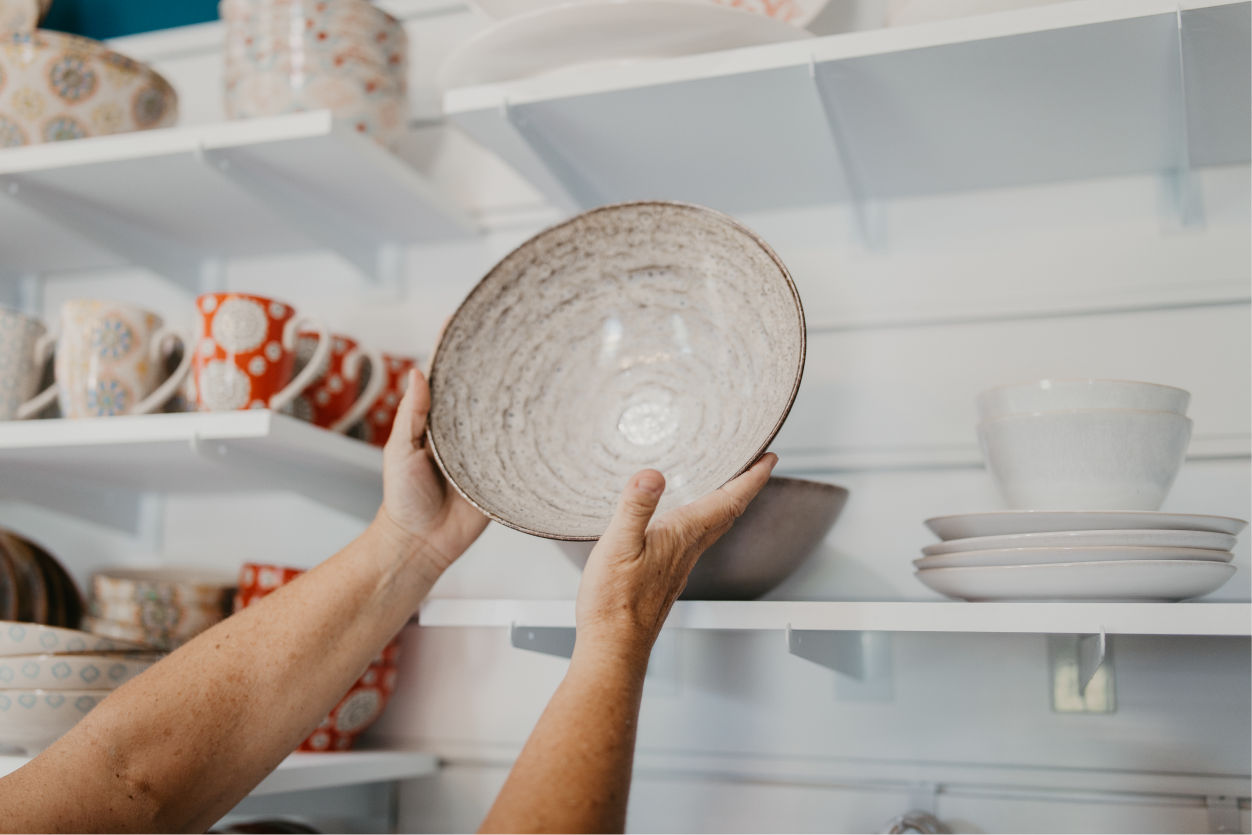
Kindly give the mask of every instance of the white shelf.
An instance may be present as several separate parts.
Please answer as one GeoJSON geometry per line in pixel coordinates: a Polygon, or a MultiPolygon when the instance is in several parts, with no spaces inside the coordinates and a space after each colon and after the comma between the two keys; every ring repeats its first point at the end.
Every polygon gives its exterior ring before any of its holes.
{"type": "MultiPolygon", "coordinates": [[[[252,797],[295,791],[322,789],[331,787],[402,780],[435,774],[439,768],[436,756],[423,753],[399,751],[361,751],[326,753],[292,753],[250,793],[252,797]]],[[[0,760],[0,778],[27,764],[31,758],[20,756],[2,756],[0,760]]]]}
{"type": "Polygon", "coordinates": [[[622,199],[677,198],[736,212],[809,204],[870,201],[927,193],[1178,170],[1250,160],[1250,3],[1203,0],[1178,5],[1174,0],[1084,0],[914,26],[885,29],[447,91],[444,108],[454,122],[508,161],[543,192],[567,209],[622,199]]]}
{"type": "Polygon", "coordinates": [[[223,259],[330,248],[378,283],[396,283],[402,262],[398,246],[473,234],[475,224],[411,167],[370,140],[332,121],[329,110],[203,126],[157,130],[0,150],[0,278],[50,270],[95,268],[135,262],[194,291],[213,284],[223,259]]]}
{"type": "Polygon", "coordinates": [[[167,414],[75,420],[40,420],[0,423],[0,497],[26,500],[113,525],[133,507],[133,499],[144,492],[197,493],[287,489],[365,519],[372,518],[382,499],[382,451],[375,447],[265,409],[233,412],[167,414]]]}
{"type": "MultiPolygon", "coordinates": [[[[681,601],[676,602],[666,623],[667,628],[715,630],[786,630],[1079,634],[1212,635],[1252,636],[1252,603],[1003,602],[999,603],[917,602],[718,601],[681,601]]],[[[573,627],[575,623],[573,600],[509,600],[429,599],[420,609],[419,624],[428,627],[573,627]]]]}

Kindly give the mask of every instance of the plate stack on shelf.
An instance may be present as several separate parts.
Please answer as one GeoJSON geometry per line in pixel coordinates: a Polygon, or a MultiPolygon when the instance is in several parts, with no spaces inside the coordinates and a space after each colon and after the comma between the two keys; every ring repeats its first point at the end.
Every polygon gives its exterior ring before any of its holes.
{"type": "Polygon", "coordinates": [[[83,628],[94,634],[122,640],[144,643],[165,650],[175,649],[230,615],[235,591],[234,575],[199,569],[158,568],[154,569],[110,569],[94,574],[88,607],[91,614],[83,617],[83,628]]]}
{"type": "Polygon", "coordinates": [[[1190,437],[1191,421],[1184,416],[1191,395],[1179,389],[1145,383],[1093,380],[1046,380],[991,389],[979,396],[979,437],[988,468],[1012,510],[938,517],[925,523],[943,542],[923,548],[924,558],[915,561],[919,581],[946,596],[969,600],[1106,600],[1175,601],[1203,596],[1221,587],[1235,572],[1231,550],[1246,521],[1226,517],[1158,512],[1181,467],[1190,437]]]}
{"type": "Polygon", "coordinates": [[[78,629],[83,612],[82,598],[72,578],[56,559],[43,548],[11,531],[0,529],[0,620],[21,622],[78,629]]]}

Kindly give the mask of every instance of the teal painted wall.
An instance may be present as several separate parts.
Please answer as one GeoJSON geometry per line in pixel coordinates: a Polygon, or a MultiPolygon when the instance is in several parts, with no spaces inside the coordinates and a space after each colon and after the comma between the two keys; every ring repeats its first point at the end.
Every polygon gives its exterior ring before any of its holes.
{"type": "Polygon", "coordinates": [[[218,0],[54,0],[50,13],[41,26],[45,28],[74,33],[97,39],[103,39],[214,20],[218,18],[218,0]]]}

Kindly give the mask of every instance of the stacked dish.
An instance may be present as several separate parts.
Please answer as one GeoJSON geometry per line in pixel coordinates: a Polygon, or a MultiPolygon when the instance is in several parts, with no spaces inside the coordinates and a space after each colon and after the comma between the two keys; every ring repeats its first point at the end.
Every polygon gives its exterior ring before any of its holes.
{"type": "Polygon", "coordinates": [[[38,545],[8,530],[0,529],[0,620],[16,621],[75,629],[79,627],[83,609],[80,594],[72,578],[54,557],[38,545]]]}
{"type": "Polygon", "coordinates": [[[336,118],[389,147],[401,137],[406,121],[407,95],[407,36],[398,20],[365,0],[327,0],[311,4],[293,0],[221,0],[220,13],[227,26],[225,57],[225,105],[230,118],[246,118],[329,108],[336,118]]]}
{"type": "Polygon", "coordinates": [[[36,755],[67,731],[111,692],[155,663],[161,656],[143,645],[108,639],[75,630],[9,621],[0,621],[0,748],[17,749],[29,755],[36,755]]]}
{"type": "Polygon", "coordinates": [[[1184,415],[1191,396],[1183,390],[1154,384],[1111,380],[1043,380],[994,388],[979,395],[977,402],[982,419],[977,430],[987,467],[1012,511],[933,518],[926,523],[944,542],[923,549],[924,558],[915,561],[920,582],[945,595],[972,600],[1015,599],[1181,600],[1201,596],[1220,588],[1235,572],[1231,550],[1246,522],[1225,517],[1157,512],[1184,463],[1192,422],[1184,415]]]}
{"type": "Polygon", "coordinates": [[[159,569],[112,569],[93,575],[89,607],[90,615],[83,618],[84,628],[97,635],[149,644],[167,650],[176,648],[217,623],[230,614],[235,591],[233,575],[204,570],[163,568],[159,569]]]}

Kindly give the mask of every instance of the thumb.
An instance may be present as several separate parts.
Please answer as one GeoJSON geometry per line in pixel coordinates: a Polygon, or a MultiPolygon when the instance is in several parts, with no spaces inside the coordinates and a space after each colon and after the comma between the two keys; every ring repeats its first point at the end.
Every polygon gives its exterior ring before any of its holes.
{"type": "Polygon", "coordinates": [[[426,422],[430,407],[430,392],[425,377],[415,369],[411,369],[408,373],[406,390],[398,407],[387,446],[402,449],[423,449],[425,442],[426,422]]]}
{"type": "Polygon", "coordinates": [[[613,517],[600,542],[609,546],[615,550],[636,553],[642,550],[646,530],[665,488],[665,479],[659,471],[649,469],[639,472],[628,481],[613,517]]]}

